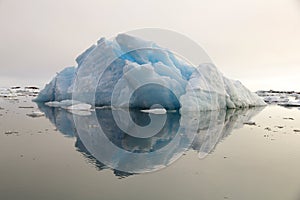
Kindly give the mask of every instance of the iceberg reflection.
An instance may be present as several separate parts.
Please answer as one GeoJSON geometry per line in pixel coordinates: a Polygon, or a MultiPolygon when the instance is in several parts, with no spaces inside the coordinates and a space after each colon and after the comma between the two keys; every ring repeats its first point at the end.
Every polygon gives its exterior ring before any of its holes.
{"type": "Polygon", "coordinates": [[[181,156],[185,152],[190,149],[197,151],[199,158],[203,158],[214,150],[217,144],[229,135],[233,129],[242,127],[244,123],[249,121],[250,119],[261,111],[264,107],[258,107],[249,109],[209,111],[200,113],[192,112],[179,113],[175,111],[160,115],[145,113],[135,110],[96,109],[89,115],[81,115],[77,113],[71,113],[63,109],[44,106],[43,104],[38,104],[39,108],[45,115],[57,128],[60,132],[68,137],[76,137],[75,148],[80,152],[99,170],[109,168],[113,170],[116,176],[123,177],[133,174],[155,171],[169,165],[181,156]],[[155,134],[149,135],[152,129],[155,134]],[[141,136],[136,134],[141,132],[141,136]],[[164,121],[163,126],[161,121],[164,121]]]}

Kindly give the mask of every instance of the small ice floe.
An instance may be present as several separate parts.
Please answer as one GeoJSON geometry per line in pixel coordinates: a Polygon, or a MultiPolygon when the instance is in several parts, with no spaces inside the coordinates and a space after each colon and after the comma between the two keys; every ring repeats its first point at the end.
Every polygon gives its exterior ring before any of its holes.
{"type": "Polygon", "coordinates": [[[296,98],[294,99],[296,100],[300,100],[300,94],[298,93],[294,93],[289,96],[296,98]]]}
{"type": "Polygon", "coordinates": [[[76,110],[83,111],[87,111],[91,110],[92,106],[90,104],[80,103],[78,104],[72,105],[67,107],[66,109],[69,110],[76,110]]]}
{"type": "Polygon", "coordinates": [[[65,100],[61,101],[55,101],[47,102],[44,104],[50,107],[59,107],[64,109],[68,109],[75,110],[73,109],[80,110],[89,110],[91,109],[91,105],[90,104],[86,104],[79,101],[71,100],[65,100]],[[80,106],[77,106],[78,105],[80,106]]]}
{"type": "Polygon", "coordinates": [[[16,131],[7,131],[3,134],[9,135],[14,134],[18,134],[18,132],[16,131]]]}
{"type": "Polygon", "coordinates": [[[37,111],[33,111],[32,113],[28,114],[27,115],[27,116],[35,118],[37,117],[41,117],[45,115],[44,113],[37,111]]]}
{"type": "Polygon", "coordinates": [[[4,88],[0,88],[0,97],[6,97],[9,93],[10,95],[10,91],[8,89],[4,88]]]}
{"type": "Polygon", "coordinates": [[[300,100],[296,101],[289,101],[285,103],[281,103],[277,105],[288,107],[300,107],[300,100]]]}
{"type": "Polygon", "coordinates": [[[0,88],[0,97],[5,98],[11,100],[17,100],[17,94],[13,91],[9,89],[5,88],[0,88]]]}
{"type": "Polygon", "coordinates": [[[296,129],[292,131],[299,133],[300,131],[299,129],[296,129]]]}
{"type": "Polygon", "coordinates": [[[81,103],[81,102],[70,100],[65,100],[61,101],[55,101],[47,102],[44,104],[50,107],[60,107],[65,108],[72,105],[76,104],[81,103]]]}
{"type": "Polygon", "coordinates": [[[264,98],[264,101],[267,103],[281,103],[288,102],[289,100],[289,98],[284,96],[268,96],[264,98]]]}
{"type": "Polygon", "coordinates": [[[248,121],[250,122],[244,122],[245,125],[256,126],[256,123],[252,121],[248,121]]]}
{"type": "Polygon", "coordinates": [[[79,115],[82,116],[87,116],[91,115],[92,107],[92,105],[80,102],[81,101],[69,100],[65,100],[58,102],[59,101],[54,101],[45,103],[45,105],[49,106],[50,107],[56,107],[65,109],[69,112],[73,114],[79,115]]]}
{"type": "Polygon", "coordinates": [[[0,96],[6,99],[11,100],[18,100],[17,95],[13,93],[10,93],[6,94],[0,94],[0,96]]]}
{"type": "Polygon", "coordinates": [[[266,127],[265,130],[270,131],[272,131],[270,127],[266,127]]]}
{"type": "Polygon", "coordinates": [[[32,106],[19,106],[19,108],[27,109],[31,108],[35,108],[32,106]]]}
{"type": "Polygon", "coordinates": [[[39,88],[34,86],[25,87],[23,88],[19,86],[13,86],[13,87],[1,89],[0,88],[0,97],[2,92],[1,91],[6,91],[7,92],[3,92],[5,93],[9,92],[10,93],[15,95],[16,96],[37,96],[39,92],[39,88]]]}
{"type": "Polygon", "coordinates": [[[158,114],[163,115],[161,114],[166,114],[167,110],[166,112],[166,109],[162,108],[154,108],[156,109],[142,110],[141,111],[141,112],[153,114],[158,114]]]}
{"type": "Polygon", "coordinates": [[[33,86],[28,86],[24,88],[23,94],[30,96],[34,96],[34,97],[38,95],[40,91],[39,87],[33,86]]]}
{"type": "Polygon", "coordinates": [[[286,120],[294,120],[294,118],[290,117],[286,117],[282,119],[286,120]]]}

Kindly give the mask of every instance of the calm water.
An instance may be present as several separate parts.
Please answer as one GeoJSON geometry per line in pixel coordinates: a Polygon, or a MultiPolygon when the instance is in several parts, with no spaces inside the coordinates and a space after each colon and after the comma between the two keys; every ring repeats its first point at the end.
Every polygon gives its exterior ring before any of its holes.
{"type": "Polygon", "coordinates": [[[298,171],[300,167],[300,133],[294,130],[300,130],[300,109],[288,109],[277,106],[269,106],[265,108],[235,111],[231,110],[227,111],[180,114],[174,111],[162,116],[150,115],[136,111],[100,109],[90,113],[77,113],[73,114],[64,110],[37,105],[31,102],[31,98],[21,97],[18,102],[0,99],[0,141],[0,199],[52,199],[181,199],[205,199],[282,199],[300,199],[300,175],[298,171]],[[138,138],[130,134],[135,132],[135,127],[130,125],[129,117],[135,123],[144,127],[148,125],[151,120],[157,123],[152,126],[151,130],[160,130],[157,134],[146,138],[138,138]],[[33,118],[25,115],[39,109],[45,113],[45,117],[33,118]],[[250,120],[256,122],[256,125],[243,125],[250,120]],[[19,108],[19,106],[32,106],[35,108],[19,108]],[[165,121],[161,127],[160,121],[165,121]]]}

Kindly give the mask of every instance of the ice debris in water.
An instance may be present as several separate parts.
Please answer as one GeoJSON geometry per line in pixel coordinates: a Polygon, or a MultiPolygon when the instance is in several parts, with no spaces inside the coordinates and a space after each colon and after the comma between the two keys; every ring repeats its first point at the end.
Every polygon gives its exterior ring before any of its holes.
{"type": "Polygon", "coordinates": [[[167,111],[165,109],[161,108],[162,109],[158,108],[154,108],[154,109],[145,110],[141,110],[141,112],[155,114],[166,114],[167,111]]]}
{"type": "Polygon", "coordinates": [[[277,104],[283,106],[288,107],[300,107],[300,100],[290,100],[290,101],[283,103],[282,103],[277,104]]]}
{"type": "MultiPolygon", "coordinates": [[[[92,105],[80,102],[81,101],[68,100],[64,100],[62,101],[54,101],[46,102],[45,105],[51,107],[57,107],[62,108],[68,110],[73,110],[74,113],[81,113],[74,110],[81,111],[91,111],[92,109],[92,105]]],[[[85,113],[84,115],[86,115],[85,113]]]]}
{"type": "Polygon", "coordinates": [[[27,114],[27,116],[35,118],[37,117],[41,117],[45,115],[43,112],[35,111],[31,112],[33,113],[27,114]]]}
{"type": "Polygon", "coordinates": [[[82,103],[78,104],[72,105],[68,107],[67,106],[67,110],[80,110],[78,111],[90,110],[92,106],[89,104],[82,103]]]}
{"type": "Polygon", "coordinates": [[[79,56],[76,58],[77,63],[77,67],[68,67],[61,71],[56,76],[40,93],[35,100],[38,102],[52,102],[47,104],[49,106],[55,106],[64,107],[74,105],[60,105],[66,100],[70,101],[71,99],[95,106],[132,107],[142,109],[150,109],[153,104],[161,104],[166,110],[179,109],[182,111],[196,110],[215,110],[219,109],[248,107],[265,105],[264,101],[255,94],[249,91],[241,82],[232,80],[224,77],[216,67],[210,63],[202,63],[197,67],[192,66],[177,57],[170,51],[157,45],[153,42],[144,40],[125,34],[120,34],[112,40],[108,40],[102,38],[79,56]],[[140,87],[144,83],[149,83],[140,87]]]}

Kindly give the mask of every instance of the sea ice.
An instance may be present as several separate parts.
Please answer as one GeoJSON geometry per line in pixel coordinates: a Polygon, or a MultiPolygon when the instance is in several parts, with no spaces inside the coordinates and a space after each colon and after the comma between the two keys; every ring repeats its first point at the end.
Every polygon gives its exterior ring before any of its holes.
{"type": "Polygon", "coordinates": [[[293,100],[295,101],[290,101],[283,103],[282,103],[277,104],[283,106],[288,107],[300,107],[300,100],[293,100]]]}
{"type": "Polygon", "coordinates": [[[0,88],[0,97],[1,97],[9,99],[15,99],[17,98],[17,94],[13,91],[9,89],[4,88],[0,88]]]}
{"type": "Polygon", "coordinates": [[[289,98],[284,96],[268,96],[264,98],[264,101],[268,103],[281,103],[288,102],[289,100],[289,98]]]}

